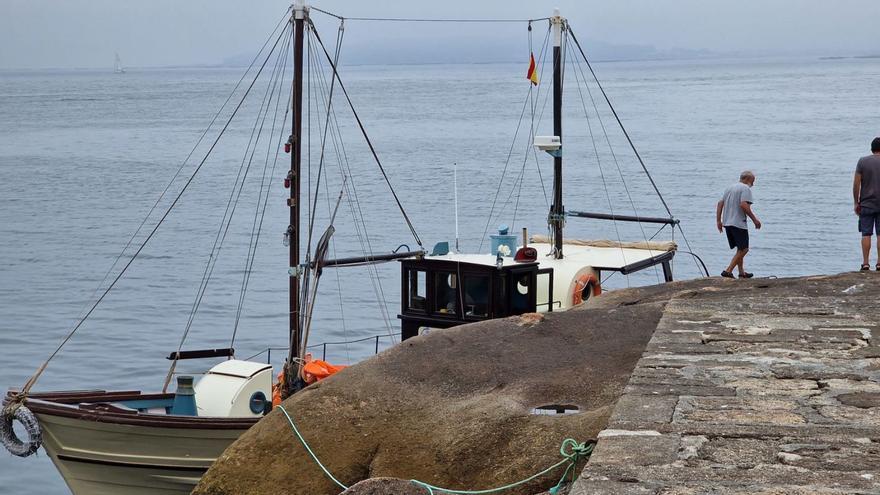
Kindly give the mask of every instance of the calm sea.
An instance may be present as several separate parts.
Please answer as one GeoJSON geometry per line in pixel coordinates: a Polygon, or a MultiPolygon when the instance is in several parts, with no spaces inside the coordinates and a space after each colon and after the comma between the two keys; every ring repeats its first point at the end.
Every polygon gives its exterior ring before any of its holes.
{"type": "MultiPolygon", "coordinates": [[[[242,70],[220,69],[131,70],[123,75],[97,71],[0,73],[0,387],[20,386],[71,328],[118,255],[237,81],[242,70]]],[[[598,63],[595,68],[692,247],[717,275],[730,257],[724,238],[714,230],[714,206],[724,188],[746,167],[757,173],[755,209],[765,229],[755,234],[746,266],[758,276],[786,276],[838,272],[859,268],[858,235],[849,197],[854,164],[880,130],[875,109],[880,60],[849,60],[598,63]]],[[[552,166],[549,156],[529,154],[528,129],[534,114],[539,134],[551,134],[550,111],[543,94],[533,94],[516,141],[514,135],[529,88],[521,65],[438,66],[350,67],[343,71],[345,83],[392,182],[426,248],[455,238],[455,169],[461,249],[477,249],[488,222],[490,231],[502,223],[544,234],[552,166]],[[496,218],[488,218],[497,193],[496,218]]],[[[246,106],[162,227],[113,292],[47,370],[37,389],[91,388],[158,389],[168,368],[164,356],[178,347],[257,115],[257,105],[246,106]]],[[[566,91],[565,205],[568,209],[662,216],[663,208],[604,105],[596,114],[586,86],[579,91],[570,75],[566,91]]],[[[403,244],[416,246],[342,99],[334,100],[346,154],[342,159],[328,146],[315,230],[319,236],[341,185],[339,163],[348,164],[357,193],[341,201],[332,256],[352,256],[364,253],[351,212],[359,207],[373,251],[388,252],[403,244]]],[[[327,270],[321,284],[311,342],[346,341],[380,335],[380,348],[389,345],[388,329],[397,330],[398,266],[391,262],[374,272],[361,268],[327,270]]],[[[288,222],[282,182],[287,167],[282,162],[271,176],[267,212],[235,342],[239,358],[286,343],[287,263],[282,237],[288,222]]],[[[184,349],[223,347],[230,345],[251,231],[269,142],[260,143],[212,276],[184,349]]],[[[45,455],[20,460],[0,452],[0,494],[65,493],[64,484],[45,455]]],[[[655,235],[654,228],[570,219],[567,237],[641,239],[655,235]]],[[[373,353],[375,341],[328,347],[330,361],[352,363],[373,353]]],[[[311,111],[311,183],[317,178],[322,129],[318,106],[311,111]]],[[[655,270],[628,278],[617,275],[606,282],[608,288],[657,282],[655,270]]],[[[677,279],[700,275],[690,256],[680,252],[674,265],[677,279]]],[[[204,142],[183,172],[189,174],[207,148],[204,142]]],[[[186,364],[184,371],[199,371],[200,364],[186,364]]],[[[674,238],[685,249],[681,232],[674,238]]],[[[656,239],[671,239],[667,230],[656,239]]]]}

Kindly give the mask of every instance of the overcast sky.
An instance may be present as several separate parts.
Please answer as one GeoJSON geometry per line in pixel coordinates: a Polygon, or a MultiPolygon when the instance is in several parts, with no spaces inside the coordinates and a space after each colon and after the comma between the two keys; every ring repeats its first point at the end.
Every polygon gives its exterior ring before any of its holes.
{"type": "MultiPolygon", "coordinates": [[[[768,55],[788,54],[817,55],[859,55],[880,53],[880,35],[877,28],[880,17],[880,0],[740,0],[724,2],[705,0],[458,0],[324,0],[314,5],[348,16],[459,17],[540,17],[549,15],[558,5],[581,39],[612,44],[653,46],[659,49],[704,49],[723,54],[768,55]]],[[[229,58],[254,52],[291,2],[268,0],[0,0],[0,68],[38,68],[105,67],[113,63],[114,52],[119,52],[127,67],[215,64],[229,58]]],[[[443,40],[458,38],[500,40],[512,35],[510,26],[476,25],[411,26],[352,22],[346,34],[349,40],[356,39],[361,49],[374,43],[380,50],[387,50],[384,39],[424,39],[426,54],[442,48],[443,40]]]]}

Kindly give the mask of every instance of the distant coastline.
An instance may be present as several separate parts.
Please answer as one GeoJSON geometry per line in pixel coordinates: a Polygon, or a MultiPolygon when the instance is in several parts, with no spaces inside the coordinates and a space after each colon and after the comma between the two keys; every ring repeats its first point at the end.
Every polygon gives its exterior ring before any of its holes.
{"type": "MultiPolygon", "coordinates": [[[[615,57],[594,57],[593,63],[631,63],[648,62],[731,61],[779,61],[783,60],[798,61],[817,60],[821,61],[866,60],[880,59],[880,54],[838,55],[799,55],[795,56],[722,53],[694,50],[656,52],[652,54],[646,53],[638,55],[615,57]]],[[[340,67],[399,66],[488,65],[497,65],[523,63],[521,59],[507,58],[494,60],[427,60],[423,61],[405,60],[396,61],[364,60],[347,60],[340,67]]],[[[165,70],[234,69],[247,67],[253,58],[253,54],[229,57],[218,63],[188,64],[146,66],[126,66],[126,72],[165,70]]],[[[91,73],[104,71],[110,73],[114,72],[112,67],[0,67],[0,74],[51,72],[76,72],[91,73]]]]}

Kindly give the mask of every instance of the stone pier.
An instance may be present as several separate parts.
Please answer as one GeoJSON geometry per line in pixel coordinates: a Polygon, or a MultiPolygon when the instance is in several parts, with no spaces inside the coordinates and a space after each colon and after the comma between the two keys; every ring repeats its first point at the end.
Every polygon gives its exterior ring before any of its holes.
{"type": "Polygon", "coordinates": [[[855,273],[830,277],[761,281],[727,281],[680,293],[669,301],[657,329],[612,414],[608,427],[599,434],[596,449],[570,494],[850,494],[880,493],[880,300],[880,273],[855,273]]]}

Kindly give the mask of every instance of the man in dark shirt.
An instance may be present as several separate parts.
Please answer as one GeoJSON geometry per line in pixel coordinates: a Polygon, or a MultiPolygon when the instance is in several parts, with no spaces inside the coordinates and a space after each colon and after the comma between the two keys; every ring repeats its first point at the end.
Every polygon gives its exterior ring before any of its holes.
{"type": "MultiPolygon", "coordinates": [[[[871,144],[872,154],[861,158],[858,162],[855,172],[853,186],[854,212],[859,218],[858,226],[862,237],[861,243],[863,258],[862,271],[870,270],[869,258],[871,247],[871,237],[875,234],[880,235],[880,137],[876,137],[871,144]]],[[[878,262],[875,268],[880,272],[880,241],[878,241],[878,262]]]]}

